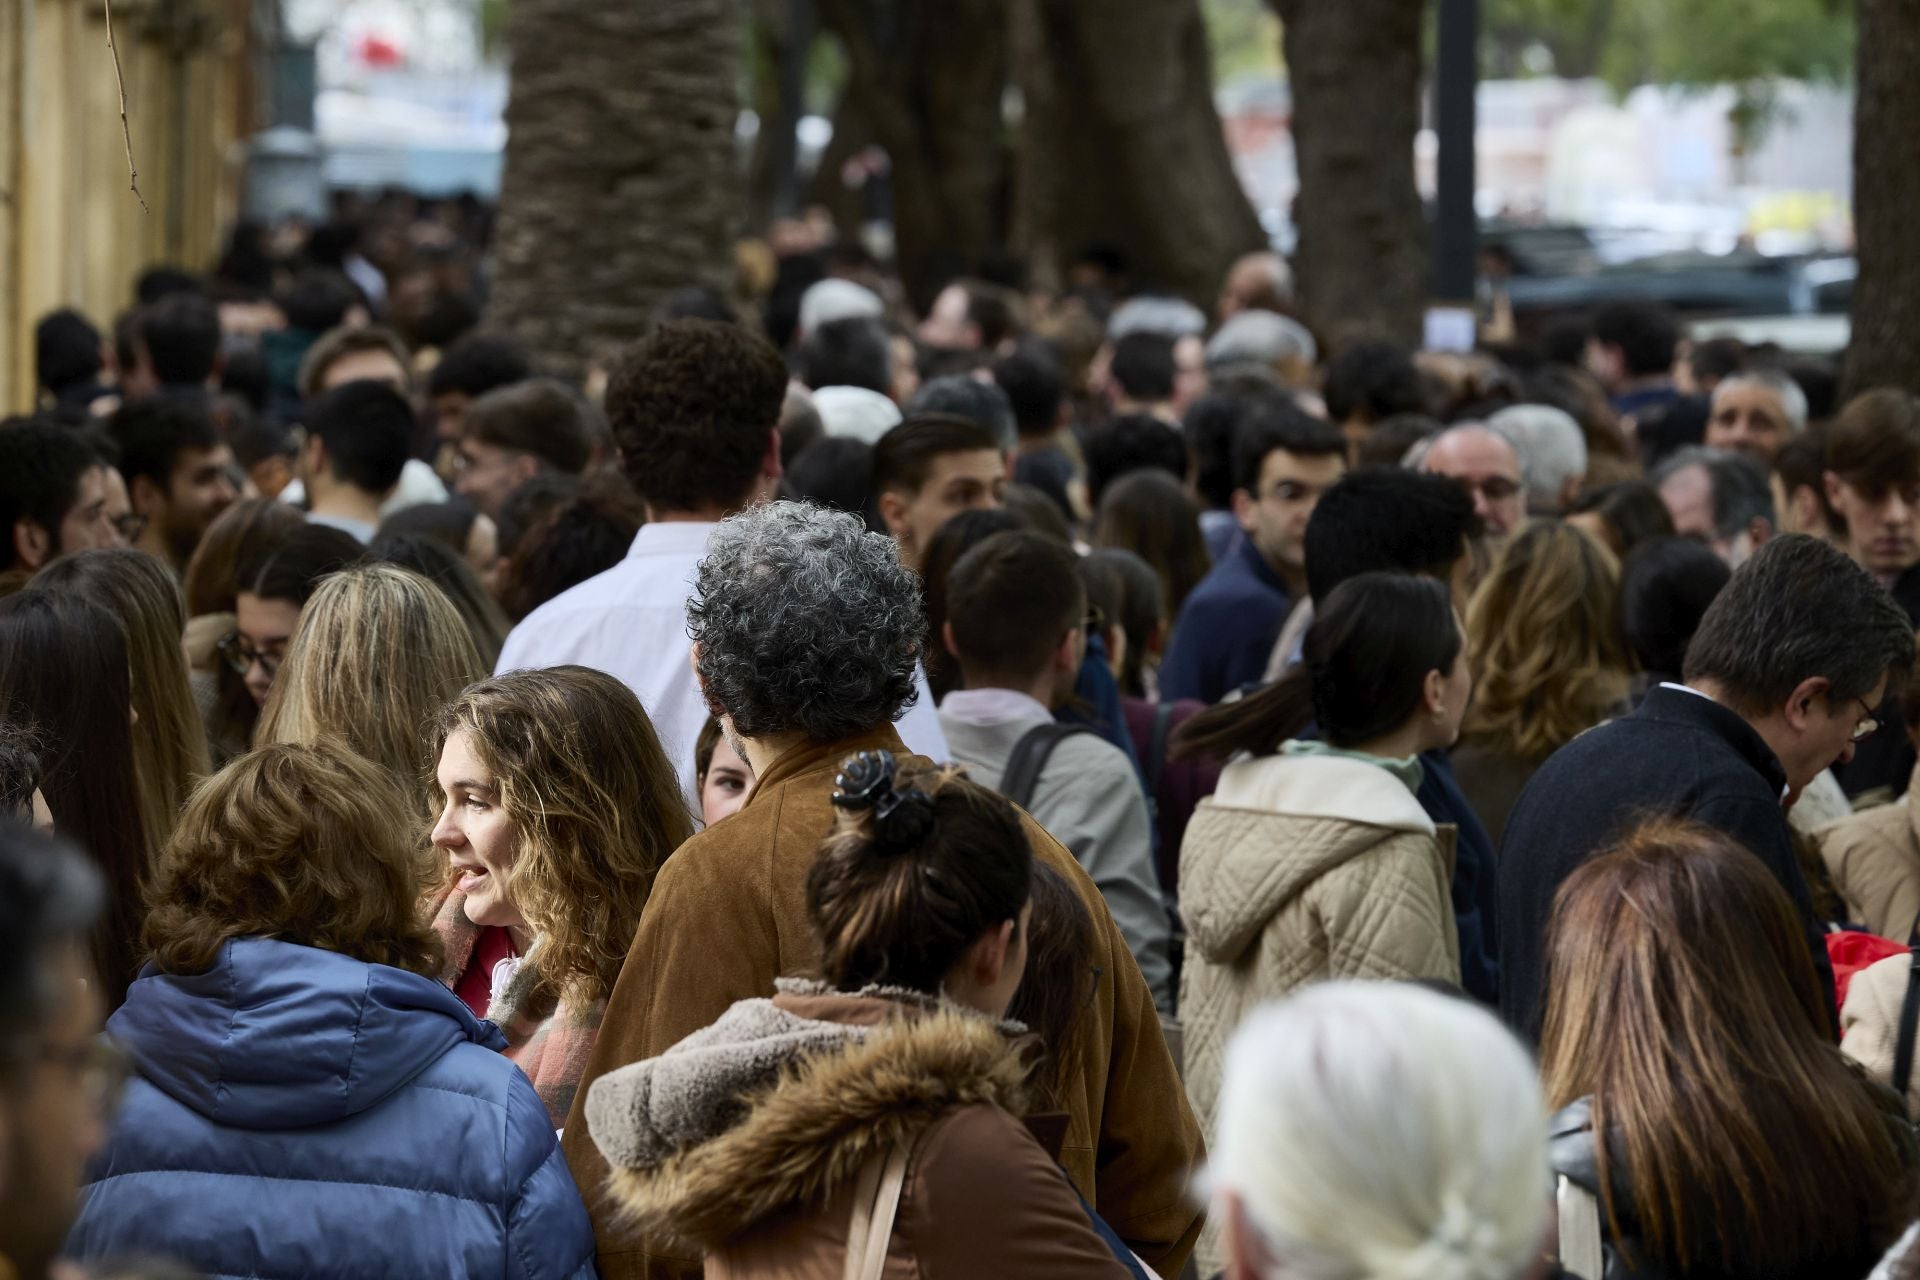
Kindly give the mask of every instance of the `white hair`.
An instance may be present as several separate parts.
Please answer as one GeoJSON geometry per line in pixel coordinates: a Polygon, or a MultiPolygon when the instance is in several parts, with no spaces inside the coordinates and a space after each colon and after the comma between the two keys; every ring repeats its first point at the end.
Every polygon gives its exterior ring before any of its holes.
{"type": "Polygon", "coordinates": [[[1311,334],[1299,321],[1272,312],[1251,310],[1237,313],[1228,319],[1206,344],[1205,359],[1210,372],[1245,364],[1271,368],[1283,359],[1296,358],[1308,364],[1318,362],[1317,346],[1311,334]]]}
{"type": "Polygon", "coordinates": [[[825,324],[848,318],[884,319],[885,307],[881,298],[871,290],[854,282],[838,278],[828,278],[815,282],[802,294],[797,327],[800,335],[811,334],[825,324]]]}
{"type": "Polygon", "coordinates": [[[1771,392],[1779,401],[1789,429],[1796,434],[1805,430],[1809,414],[1808,402],[1804,390],[1790,375],[1779,369],[1761,366],[1744,368],[1726,376],[1716,386],[1713,398],[1718,399],[1720,389],[1744,385],[1771,392]]]}
{"type": "Polygon", "coordinates": [[[1588,466],[1588,452],[1584,433],[1573,416],[1555,406],[1523,403],[1505,408],[1488,417],[1487,427],[1509,441],[1520,459],[1530,508],[1556,512],[1567,496],[1567,481],[1583,478],[1588,466]]]}
{"type": "Polygon", "coordinates": [[[868,388],[851,386],[827,386],[812,392],[812,403],[821,420],[825,435],[832,437],[851,437],[871,446],[903,419],[899,408],[889,397],[868,388]]]}
{"type": "Polygon", "coordinates": [[[1544,1105],[1534,1066],[1525,1051],[1492,1015],[1467,1001],[1403,983],[1334,982],[1316,985],[1249,1015],[1228,1045],[1207,1184],[1216,1199],[1231,1192],[1280,1273],[1303,1280],[1512,1280],[1537,1253],[1546,1226],[1549,1188],[1544,1105]]]}
{"type": "Polygon", "coordinates": [[[1106,331],[1106,340],[1113,343],[1133,332],[1161,333],[1176,339],[1204,334],[1208,323],[1205,314],[1192,304],[1180,298],[1161,295],[1143,295],[1126,301],[1111,314],[1106,331]]]}

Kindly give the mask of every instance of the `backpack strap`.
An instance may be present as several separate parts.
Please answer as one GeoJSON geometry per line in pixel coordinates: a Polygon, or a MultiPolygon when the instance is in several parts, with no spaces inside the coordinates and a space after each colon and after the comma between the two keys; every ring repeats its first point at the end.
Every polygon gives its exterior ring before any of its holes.
{"type": "Polygon", "coordinates": [[[1920,918],[1909,932],[1910,963],[1909,979],[1900,1011],[1891,1084],[1904,1101],[1912,1074],[1916,1035],[1916,1025],[1920,1020],[1920,918]]]}
{"type": "Polygon", "coordinates": [[[1172,704],[1164,702],[1156,705],[1148,746],[1147,759],[1143,762],[1147,794],[1150,803],[1157,803],[1161,780],[1166,760],[1173,708],[1172,704]]]}
{"type": "Polygon", "coordinates": [[[1013,748],[998,788],[1002,795],[1024,810],[1029,808],[1039,779],[1048,759],[1061,741],[1080,734],[1092,734],[1093,730],[1084,725],[1051,722],[1035,726],[1022,735],[1013,748]]]}

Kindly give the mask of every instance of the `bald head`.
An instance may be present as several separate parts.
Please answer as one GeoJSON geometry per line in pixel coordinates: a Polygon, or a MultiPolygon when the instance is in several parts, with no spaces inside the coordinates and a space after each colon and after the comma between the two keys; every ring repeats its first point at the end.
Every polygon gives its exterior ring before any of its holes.
{"type": "Polygon", "coordinates": [[[1477,423],[1453,427],[1434,438],[1417,467],[1426,473],[1448,477],[1461,483],[1473,498],[1475,510],[1490,534],[1501,538],[1515,531],[1526,518],[1526,492],[1521,461],[1512,443],[1496,432],[1477,423]]]}

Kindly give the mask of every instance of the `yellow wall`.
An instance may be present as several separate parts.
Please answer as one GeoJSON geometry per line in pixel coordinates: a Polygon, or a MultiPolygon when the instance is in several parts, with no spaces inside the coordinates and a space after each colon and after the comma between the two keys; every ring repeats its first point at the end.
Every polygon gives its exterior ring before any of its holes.
{"type": "Polygon", "coordinates": [[[144,266],[166,261],[200,269],[212,262],[221,232],[233,217],[239,174],[238,138],[246,127],[246,0],[115,0],[113,16],[144,213],[129,187],[117,87],[99,0],[0,0],[0,357],[0,406],[9,412],[31,408],[34,392],[32,325],[45,312],[65,305],[79,308],[106,333],[115,315],[130,302],[133,279],[144,266]]]}

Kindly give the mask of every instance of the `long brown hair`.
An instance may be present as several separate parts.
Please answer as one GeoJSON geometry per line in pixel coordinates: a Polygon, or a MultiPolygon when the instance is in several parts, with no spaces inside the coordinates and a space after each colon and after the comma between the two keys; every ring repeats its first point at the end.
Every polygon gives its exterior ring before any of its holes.
{"type": "Polygon", "coordinates": [[[1210,569],[1210,562],[1199,524],[1199,510],[1176,477],[1152,467],[1127,474],[1107,487],[1101,496],[1094,534],[1095,547],[1127,549],[1139,555],[1153,568],[1161,583],[1164,616],[1170,623],[1189,594],[1210,569]]]}
{"type": "Polygon", "coordinates": [[[235,612],[238,591],[253,586],[247,576],[250,569],[255,575],[266,556],[296,529],[301,528],[305,518],[299,510],[275,499],[255,498],[236,501],[208,526],[186,567],[184,581],[187,617],[235,612]]]}
{"type": "Polygon", "coordinates": [[[637,696],[616,678],[588,668],[568,666],[517,672],[472,684],[444,709],[434,726],[435,757],[453,732],[466,731],[471,748],[490,773],[499,804],[519,835],[519,852],[507,883],[511,900],[537,938],[541,984],[576,1007],[604,998],[612,991],[661,863],[692,835],[692,822],[679,781],[637,696]]]}
{"type": "Polygon", "coordinates": [[[1467,612],[1468,653],[1477,692],[1464,729],[1468,738],[1526,758],[1543,758],[1598,722],[1628,690],[1628,662],[1615,621],[1619,594],[1619,567],[1611,552],[1578,529],[1557,521],[1539,520],[1528,525],[1506,545],[1473,596],[1467,612]]]}
{"type": "Polygon", "coordinates": [[[122,624],[132,675],[132,703],[139,716],[132,729],[142,823],[148,848],[156,852],[164,846],[194,784],[210,771],[208,737],[195,703],[182,646],[186,617],[181,589],[168,567],[154,556],[130,547],[86,551],[57,560],[42,573],[39,583],[52,590],[72,592],[111,611],[122,624]]]}
{"type": "Polygon", "coordinates": [[[1655,1264],[1673,1273],[1715,1268],[1730,1274],[1786,1274],[1793,1262],[1865,1256],[1889,1244],[1907,1201],[1909,1181],[1891,1137],[1887,1115],[1839,1054],[1800,920],[1786,895],[1757,858],[1715,831],[1665,820],[1643,827],[1572,875],[1556,894],[1547,941],[1547,1000],[1540,1066],[1550,1107],[1590,1097],[1603,1205],[1616,1238],[1629,1210],[1655,1264]],[[1624,1206],[1610,1188],[1624,1180],[1631,1198],[1624,1206]]]}

